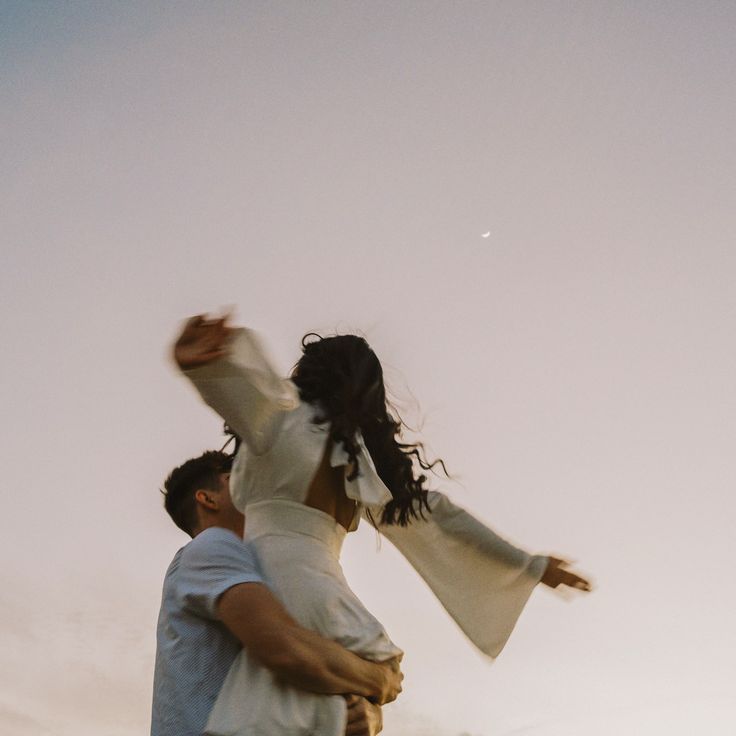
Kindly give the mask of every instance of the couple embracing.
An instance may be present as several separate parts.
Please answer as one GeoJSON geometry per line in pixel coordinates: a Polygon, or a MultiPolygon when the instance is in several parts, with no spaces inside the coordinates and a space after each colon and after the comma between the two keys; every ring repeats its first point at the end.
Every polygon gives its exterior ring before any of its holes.
{"type": "Polygon", "coordinates": [[[380,706],[396,698],[401,689],[401,651],[350,589],[338,561],[344,537],[363,519],[396,545],[474,644],[490,657],[498,656],[536,583],[589,590],[587,581],[567,569],[561,559],[529,554],[511,545],[438,492],[428,491],[423,471],[431,468],[418,445],[401,442],[401,425],[387,401],[380,362],[364,339],[350,334],[324,338],[308,334],[302,342],[302,355],[288,380],[273,369],[255,333],[229,326],[227,318],[211,319],[199,315],[186,323],[174,347],[175,361],[202,397],[224,420],[237,439],[234,457],[211,451],[176,468],[167,479],[165,505],[174,522],[194,539],[178,552],[167,572],[158,627],[152,736],[335,736],[377,733],[381,727],[380,706]]]}

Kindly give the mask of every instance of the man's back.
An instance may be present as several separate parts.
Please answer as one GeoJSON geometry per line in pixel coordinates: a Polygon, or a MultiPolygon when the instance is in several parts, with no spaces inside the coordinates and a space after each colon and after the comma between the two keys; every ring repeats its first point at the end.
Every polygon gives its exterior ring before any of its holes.
{"type": "Polygon", "coordinates": [[[151,736],[200,736],[232,662],[240,648],[240,644],[218,619],[216,608],[219,597],[232,586],[248,582],[263,582],[254,556],[246,544],[233,532],[220,527],[212,527],[203,531],[176,553],[166,573],[157,630],[157,646],[154,685],[151,736]]]}

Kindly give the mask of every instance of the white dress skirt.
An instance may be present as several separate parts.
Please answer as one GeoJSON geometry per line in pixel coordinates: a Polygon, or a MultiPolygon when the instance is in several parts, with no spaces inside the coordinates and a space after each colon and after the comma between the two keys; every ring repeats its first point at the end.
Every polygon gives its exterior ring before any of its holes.
{"type": "MultiPolygon", "coordinates": [[[[340,551],[346,532],[330,515],[297,502],[285,500],[260,501],[246,508],[247,539],[255,548],[263,574],[273,592],[301,625],[336,641],[346,648],[367,659],[381,661],[400,655],[402,651],[390,641],[382,625],[362,604],[347,584],[339,560],[340,551]]],[[[341,696],[316,695],[283,684],[242,650],[231,668],[209,719],[205,733],[211,736],[343,736],[346,725],[346,704],[341,696]]]]}

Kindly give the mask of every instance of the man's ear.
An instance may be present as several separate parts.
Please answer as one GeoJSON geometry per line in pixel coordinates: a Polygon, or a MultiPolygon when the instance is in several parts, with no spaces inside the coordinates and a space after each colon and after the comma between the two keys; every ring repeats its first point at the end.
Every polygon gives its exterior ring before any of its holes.
{"type": "Polygon", "coordinates": [[[204,489],[198,489],[194,495],[195,501],[206,509],[211,510],[218,510],[219,506],[212,492],[204,489]]]}

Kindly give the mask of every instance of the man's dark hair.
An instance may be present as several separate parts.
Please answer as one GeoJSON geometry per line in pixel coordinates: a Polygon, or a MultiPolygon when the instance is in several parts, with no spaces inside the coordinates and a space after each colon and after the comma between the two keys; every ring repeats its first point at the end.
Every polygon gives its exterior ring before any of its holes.
{"type": "Polygon", "coordinates": [[[192,537],[197,523],[195,492],[201,489],[218,490],[220,486],[220,474],[230,472],[233,459],[231,455],[216,451],[206,451],[201,456],[189,460],[173,470],[165,481],[163,493],[165,509],[177,526],[192,537]]]}

